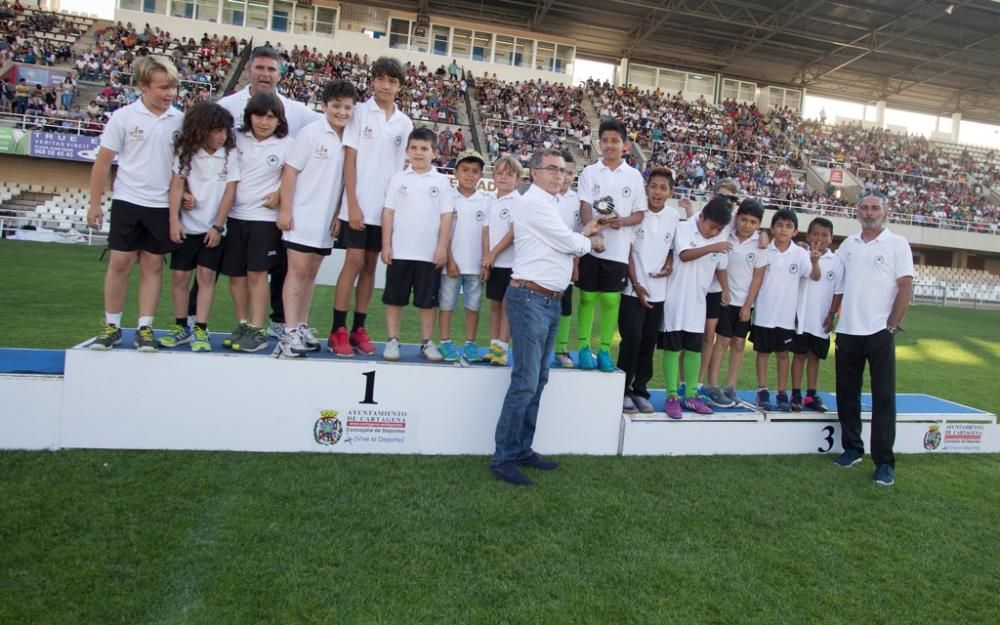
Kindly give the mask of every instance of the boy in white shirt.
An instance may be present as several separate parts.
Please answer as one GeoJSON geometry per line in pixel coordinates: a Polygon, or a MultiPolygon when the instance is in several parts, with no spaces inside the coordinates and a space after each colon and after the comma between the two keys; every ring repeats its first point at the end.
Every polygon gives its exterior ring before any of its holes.
{"type": "Polygon", "coordinates": [[[653,376],[653,356],[658,332],[662,322],[668,277],[672,271],[673,258],[670,254],[679,218],[677,211],[665,204],[672,195],[674,186],[673,174],[669,169],[655,168],[650,173],[645,187],[649,210],[643,212],[643,221],[633,227],[633,240],[629,263],[629,281],[623,293],[618,324],[621,337],[617,366],[625,373],[625,391],[622,411],[627,414],[655,412],[646,386],[653,376]]]}
{"type": "Polygon", "coordinates": [[[792,241],[797,234],[797,215],[789,209],[779,209],[772,218],[771,227],[772,242],[765,251],[765,266],[756,268],[747,299],[741,311],[740,321],[750,320],[750,311],[754,306],[751,338],[756,354],[756,369],[759,388],[755,404],[765,411],[773,410],[767,385],[768,355],[775,353],[777,364],[777,410],[785,412],[791,411],[786,389],[789,363],[788,352],[791,348],[795,330],[795,321],[800,281],[805,279],[818,280],[820,276],[819,253],[815,248],[809,253],[792,241]]]}
{"type": "Polygon", "coordinates": [[[311,351],[318,351],[321,346],[308,324],[315,279],[323,258],[332,253],[334,222],[342,190],[344,154],[342,138],[353,111],[357,91],[351,82],[333,79],[325,84],[321,95],[324,117],[301,129],[287,155],[280,187],[280,209],[277,221],[287,251],[288,269],[283,290],[283,301],[285,312],[285,333],[280,340],[274,355],[280,358],[301,358],[311,351]]]}
{"type": "MultiPolygon", "coordinates": [[[[571,188],[575,177],[576,165],[571,153],[563,150],[563,157],[566,163],[566,171],[559,197],[559,209],[564,222],[574,232],[580,232],[582,228],[580,213],[580,202],[578,194],[571,188]]],[[[573,288],[571,283],[563,293],[560,316],[556,339],[553,365],[564,368],[573,368],[574,364],[569,354],[568,343],[572,313],[573,288]]],[[[579,257],[574,257],[573,262],[573,281],[578,278],[579,257]]]]}
{"type": "Polygon", "coordinates": [[[484,359],[497,366],[507,366],[508,350],[511,333],[504,304],[505,295],[510,282],[514,257],[513,207],[521,195],[515,188],[525,174],[521,164],[514,156],[507,154],[495,161],[493,165],[493,179],[498,193],[491,203],[486,224],[483,229],[483,244],[482,277],[486,282],[486,296],[490,303],[490,326],[491,340],[489,350],[484,359]]]}
{"type": "Polygon", "coordinates": [[[800,285],[796,323],[796,333],[793,339],[792,350],[794,354],[791,373],[792,383],[791,411],[799,411],[804,408],[820,412],[826,412],[826,408],[817,392],[817,386],[820,360],[827,359],[830,345],[830,335],[843,293],[844,266],[840,258],[829,250],[833,237],[833,223],[827,219],[818,216],[810,222],[807,232],[807,243],[820,254],[819,262],[821,275],[819,281],[802,281],[800,285]],[[802,398],[801,383],[803,368],[807,369],[807,395],[802,398]]]}
{"type": "Polygon", "coordinates": [[[627,132],[625,127],[619,120],[609,119],[602,122],[599,128],[599,139],[603,159],[583,169],[578,185],[582,222],[588,222],[595,216],[611,228],[604,230],[605,250],[584,255],[579,261],[576,285],[580,292],[578,320],[580,338],[579,367],[586,370],[597,368],[606,373],[617,369],[610,355],[610,344],[617,326],[621,294],[626,282],[631,241],[631,227],[640,222],[647,206],[642,175],[623,159],[627,132]],[[590,349],[595,313],[599,302],[601,310],[599,333],[600,347],[596,361],[590,349]]]}
{"type": "Polygon", "coordinates": [[[479,346],[475,343],[478,327],[481,296],[481,267],[483,255],[483,231],[490,209],[490,195],[478,189],[485,161],[476,150],[468,150],[459,154],[454,173],[457,184],[454,194],[454,216],[445,274],[441,279],[439,298],[439,323],[441,343],[440,351],[444,361],[455,362],[463,358],[470,363],[481,360],[479,346]],[[465,310],[465,342],[461,355],[451,340],[451,322],[459,291],[463,292],[463,306],[465,310]]]}
{"type": "Polygon", "coordinates": [[[387,268],[383,302],[386,306],[388,339],[382,356],[388,361],[400,360],[399,334],[403,307],[408,305],[412,291],[414,306],[420,309],[421,345],[420,354],[431,362],[442,361],[442,355],[431,339],[441,280],[441,269],[446,265],[454,211],[454,198],[448,178],[433,168],[432,161],[437,153],[435,133],[426,127],[412,130],[407,140],[406,153],[411,166],[394,175],[390,181],[382,214],[382,244],[381,257],[387,268]]]}
{"type": "Polygon", "coordinates": [[[372,64],[370,74],[373,96],[357,107],[345,135],[344,196],[335,226],[335,234],[347,250],[335,291],[332,328],[327,342],[333,354],[343,357],[353,356],[355,351],[365,355],[373,355],[376,350],[365,328],[366,318],[374,287],[375,272],[382,243],[381,223],[382,211],[390,178],[404,168],[407,137],[413,129],[412,121],[396,105],[395,100],[406,81],[406,75],[400,61],[389,57],[380,57],[372,64]],[[347,317],[352,291],[355,295],[355,311],[351,332],[347,330],[347,317]]]}
{"type": "Polygon", "coordinates": [[[764,207],[758,200],[750,198],[743,200],[737,210],[734,229],[728,229],[727,240],[733,245],[728,256],[727,274],[730,296],[729,304],[720,310],[715,341],[710,357],[707,385],[699,390],[699,397],[710,406],[722,408],[735,406],[741,402],[735,389],[743,361],[746,339],[750,330],[750,320],[741,321],[740,312],[745,303],[756,268],[763,267],[766,260],[764,251],[759,248],[760,234],[758,230],[764,215],[764,207]],[[726,388],[719,388],[719,378],[722,362],[728,348],[730,352],[726,388]]]}
{"type": "Polygon", "coordinates": [[[677,226],[673,244],[673,269],[666,290],[663,319],[657,345],[664,350],[663,365],[666,381],[667,398],[664,410],[668,418],[681,419],[683,409],[707,415],[713,412],[696,395],[696,388],[689,384],[685,390],[685,397],[681,398],[678,389],[682,352],[684,356],[683,363],[688,380],[696,379],[700,367],[706,311],[705,297],[714,278],[719,277],[724,289],[722,299],[728,304],[728,286],[725,278],[728,252],[731,246],[722,232],[732,217],[728,202],[721,198],[715,198],[707,203],[700,213],[677,226]]]}
{"type": "Polygon", "coordinates": [[[111,252],[104,284],[105,325],[90,345],[90,349],[106,351],[122,342],[121,320],[127,294],[129,277],[137,260],[139,265],[139,317],[134,346],[138,351],[153,352],[158,348],[151,328],[162,285],[163,256],[177,247],[170,239],[168,196],[170,184],[173,143],[181,128],[183,114],[172,106],[180,78],[174,65],[162,57],[150,55],[138,59],[132,66],[142,94],[138,100],[114,112],[101,135],[100,148],[92,169],[90,184],[91,200],[87,215],[88,227],[99,230],[105,221],[101,201],[114,159],[119,157],[112,197],[112,216],[107,244],[111,252]]]}

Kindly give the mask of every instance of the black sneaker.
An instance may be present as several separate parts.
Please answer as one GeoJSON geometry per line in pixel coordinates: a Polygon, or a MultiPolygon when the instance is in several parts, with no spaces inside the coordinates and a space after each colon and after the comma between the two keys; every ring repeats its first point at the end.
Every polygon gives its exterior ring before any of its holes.
{"type": "Polygon", "coordinates": [[[765,412],[774,410],[774,408],[770,401],[770,396],[768,391],[765,389],[763,390],[759,390],[756,397],[756,406],[765,412]]]}
{"type": "Polygon", "coordinates": [[[534,483],[520,471],[515,462],[507,462],[490,468],[490,472],[497,478],[510,484],[517,486],[530,486],[534,483]]]}
{"type": "Polygon", "coordinates": [[[525,459],[519,460],[517,464],[523,467],[528,467],[543,471],[549,471],[556,470],[559,466],[558,462],[546,459],[536,453],[533,454],[533,455],[525,459]]]}
{"type": "Polygon", "coordinates": [[[140,352],[145,352],[149,353],[158,351],[157,344],[154,338],[152,327],[146,326],[141,326],[136,332],[133,344],[135,349],[140,352]]]}
{"type": "Polygon", "coordinates": [[[827,408],[819,395],[808,395],[804,398],[803,407],[807,409],[822,413],[827,412],[827,408]]]}
{"type": "Polygon", "coordinates": [[[782,392],[778,392],[776,396],[776,401],[777,409],[782,412],[790,412],[791,410],[789,399],[786,393],[782,392]]]}
{"type": "Polygon", "coordinates": [[[791,411],[796,412],[801,412],[803,407],[803,400],[801,394],[793,392],[791,396],[790,405],[791,411]]]}
{"type": "Polygon", "coordinates": [[[122,333],[120,329],[113,324],[106,324],[99,334],[96,336],[89,346],[89,349],[97,351],[107,351],[122,343],[122,333]]]}

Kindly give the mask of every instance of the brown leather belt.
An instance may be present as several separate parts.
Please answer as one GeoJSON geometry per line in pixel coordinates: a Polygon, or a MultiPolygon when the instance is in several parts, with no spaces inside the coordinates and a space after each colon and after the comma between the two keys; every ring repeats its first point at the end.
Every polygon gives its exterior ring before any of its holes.
{"type": "Polygon", "coordinates": [[[511,284],[519,288],[526,288],[549,298],[561,298],[564,293],[561,291],[555,291],[544,287],[532,281],[520,280],[512,280],[511,284]]]}

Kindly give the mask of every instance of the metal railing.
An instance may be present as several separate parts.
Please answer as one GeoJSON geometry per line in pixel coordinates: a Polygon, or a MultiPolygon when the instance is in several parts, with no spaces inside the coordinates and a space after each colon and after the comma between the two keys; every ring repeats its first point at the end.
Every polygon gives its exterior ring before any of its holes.
{"type": "Polygon", "coordinates": [[[0,125],[10,127],[19,128],[23,130],[33,130],[45,132],[59,132],[69,134],[97,136],[103,131],[104,123],[85,120],[76,120],[58,117],[30,114],[21,114],[6,112],[0,112],[0,125]]]}

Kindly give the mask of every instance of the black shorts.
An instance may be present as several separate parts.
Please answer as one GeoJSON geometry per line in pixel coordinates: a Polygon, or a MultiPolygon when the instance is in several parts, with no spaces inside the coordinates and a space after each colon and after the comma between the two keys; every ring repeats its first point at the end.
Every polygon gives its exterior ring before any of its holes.
{"type": "Polygon", "coordinates": [[[769,328],[753,325],[751,328],[750,340],[754,343],[754,352],[765,353],[777,353],[789,351],[792,347],[795,332],[794,330],[782,328],[769,328]]]}
{"type": "Polygon", "coordinates": [[[722,308],[718,323],[716,330],[717,334],[725,338],[737,338],[745,340],[750,332],[751,326],[751,321],[740,321],[739,317],[742,306],[736,306],[730,305],[722,308]]]}
{"type": "Polygon", "coordinates": [[[566,317],[572,315],[572,306],[573,294],[572,285],[569,285],[564,292],[561,302],[561,316],[566,317]]]}
{"type": "Polygon", "coordinates": [[[719,319],[722,311],[722,292],[709,292],[706,296],[706,319],[719,319]]]}
{"type": "Polygon", "coordinates": [[[227,228],[220,271],[222,274],[233,277],[244,277],[248,272],[268,272],[279,263],[283,253],[281,237],[281,232],[272,221],[254,221],[229,218],[227,222],[227,228]]]}
{"type": "Polygon", "coordinates": [[[352,229],[349,225],[348,221],[341,219],[341,225],[339,241],[345,249],[363,249],[367,251],[380,252],[382,248],[382,226],[366,225],[364,229],[360,231],[352,229]]]}
{"type": "Polygon", "coordinates": [[[493,301],[503,301],[507,288],[511,280],[512,272],[512,268],[494,267],[491,271],[486,283],[486,298],[493,301]]]}
{"type": "Polygon", "coordinates": [[[282,240],[283,245],[286,250],[291,250],[303,253],[308,253],[323,256],[331,256],[333,248],[319,248],[282,240]]]}
{"type": "Polygon", "coordinates": [[[599,258],[589,254],[580,257],[578,269],[578,278],[575,284],[581,290],[592,292],[621,292],[626,284],[628,269],[627,263],[622,263],[599,258]]]}
{"type": "Polygon", "coordinates": [[[810,354],[822,360],[826,359],[828,355],[830,347],[830,341],[829,337],[823,338],[807,333],[795,334],[793,338],[792,350],[795,354],[800,355],[810,354]]]}
{"type": "Polygon", "coordinates": [[[704,333],[694,333],[683,331],[670,331],[668,332],[659,332],[657,339],[657,347],[663,350],[675,352],[684,351],[701,353],[704,337],[704,333]]]}
{"type": "Polygon", "coordinates": [[[110,250],[129,252],[142,251],[162,255],[177,249],[177,245],[170,240],[169,208],[163,207],[147,207],[116,199],[112,200],[110,212],[110,230],[107,243],[110,250]]]}
{"type": "Polygon", "coordinates": [[[225,239],[217,246],[213,248],[207,247],[204,243],[205,234],[188,234],[182,243],[172,252],[170,260],[170,269],[174,271],[192,271],[199,267],[203,267],[214,271],[218,271],[222,258],[225,239]]]}
{"type": "Polygon", "coordinates": [[[408,306],[411,290],[413,294],[413,303],[415,307],[423,309],[437,308],[439,295],[441,278],[441,270],[435,267],[432,262],[411,260],[395,260],[387,267],[385,288],[382,299],[384,305],[399,306],[408,306]]]}

